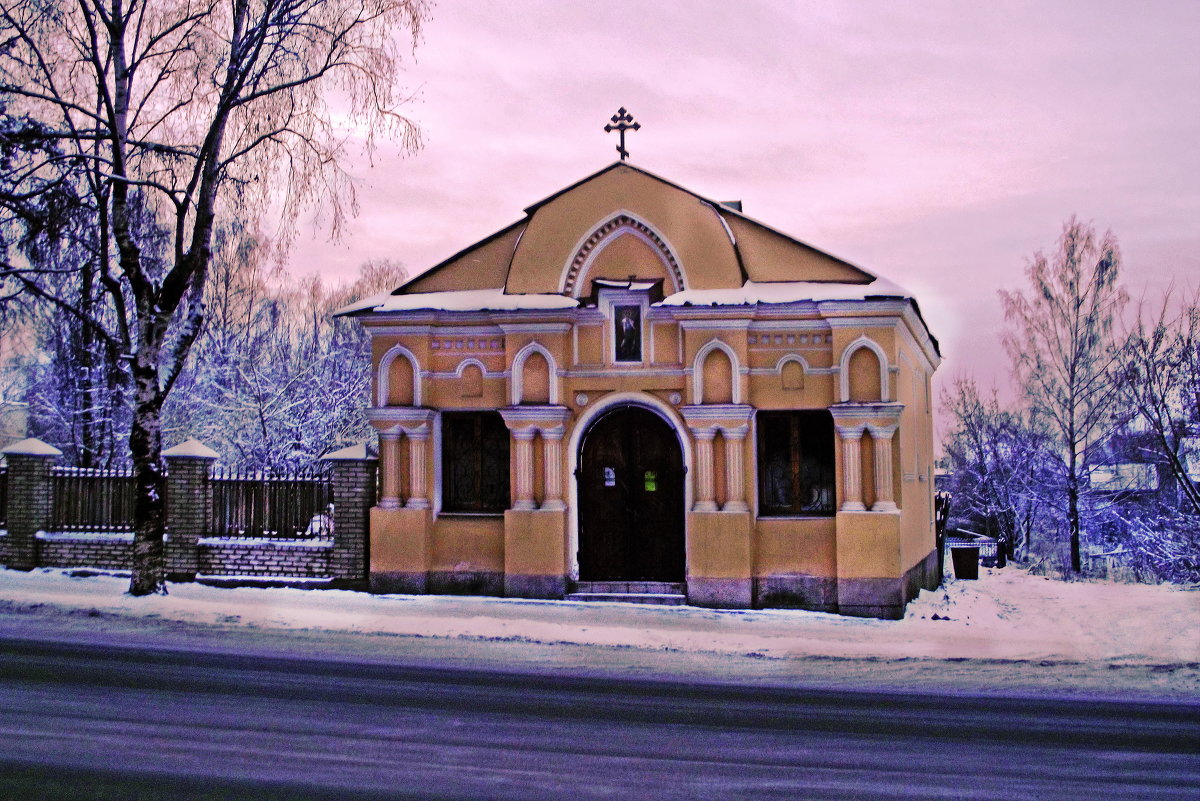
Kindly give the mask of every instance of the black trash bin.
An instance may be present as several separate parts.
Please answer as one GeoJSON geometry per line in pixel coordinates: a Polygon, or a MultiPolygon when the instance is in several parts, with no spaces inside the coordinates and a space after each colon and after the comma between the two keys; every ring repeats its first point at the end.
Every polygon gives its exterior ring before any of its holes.
{"type": "Polygon", "coordinates": [[[955,544],[950,547],[954,571],[955,579],[979,579],[979,570],[980,548],[978,544],[955,544]]]}

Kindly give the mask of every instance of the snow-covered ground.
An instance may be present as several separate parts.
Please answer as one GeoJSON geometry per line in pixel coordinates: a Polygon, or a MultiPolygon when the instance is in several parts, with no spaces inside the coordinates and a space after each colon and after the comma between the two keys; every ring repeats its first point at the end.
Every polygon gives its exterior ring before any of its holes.
{"type": "MultiPolygon", "coordinates": [[[[738,674],[755,661],[759,678],[832,675],[892,676],[898,682],[917,669],[946,677],[974,672],[985,685],[1070,689],[1077,678],[1092,689],[1149,690],[1200,698],[1200,591],[1173,587],[1048,580],[1013,567],[982,571],[980,581],[949,581],[943,590],[923,592],[900,621],[880,621],[793,610],[738,611],[607,603],[576,603],[453,596],[375,595],[346,591],[281,588],[222,588],[193,584],[171,584],[169,595],[134,599],[124,594],[128,579],[117,575],[79,575],[79,571],[42,569],[27,573],[0,569],[0,634],[20,620],[41,616],[71,617],[77,625],[145,622],[305,638],[308,642],[332,638],[342,643],[406,641],[409,654],[418,643],[505,643],[504,660],[524,659],[518,646],[540,651],[539,661],[546,662],[548,649],[571,650],[573,663],[618,667],[642,654],[670,655],[671,663],[657,662],[657,670],[738,674]]],[[[375,658],[386,658],[386,645],[372,647],[375,658]]]]}

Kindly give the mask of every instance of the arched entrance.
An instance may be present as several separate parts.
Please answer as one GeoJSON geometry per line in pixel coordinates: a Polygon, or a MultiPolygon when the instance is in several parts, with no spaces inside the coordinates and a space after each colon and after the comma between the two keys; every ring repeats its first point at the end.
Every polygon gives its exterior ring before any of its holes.
{"type": "Polygon", "coordinates": [[[580,449],[578,472],[579,577],[580,581],[620,581],[625,580],[683,582],[685,570],[684,461],[680,443],[671,426],[656,413],[642,406],[624,405],[604,412],[585,432],[580,449]]]}

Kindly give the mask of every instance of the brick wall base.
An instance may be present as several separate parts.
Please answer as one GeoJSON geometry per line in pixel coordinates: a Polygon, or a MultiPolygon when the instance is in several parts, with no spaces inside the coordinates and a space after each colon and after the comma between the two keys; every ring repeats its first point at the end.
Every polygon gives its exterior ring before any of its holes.
{"type": "MultiPolygon", "coordinates": [[[[330,578],[330,556],[334,546],[332,540],[264,540],[245,538],[208,538],[200,540],[198,547],[199,572],[211,576],[243,576],[291,578],[330,578]]],[[[56,532],[37,534],[36,562],[39,567],[83,567],[111,570],[128,570],[131,564],[133,535],[129,533],[86,533],[56,532]]],[[[7,536],[0,532],[0,565],[7,564],[7,536]]]]}
{"type": "Polygon", "coordinates": [[[92,567],[101,569],[120,570],[129,569],[132,556],[133,533],[105,533],[101,534],[39,533],[37,537],[37,565],[48,567],[92,567]]]}
{"type": "Polygon", "coordinates": [[[199,540],[198,549],[199,574],[221,576],[321,577],[330,576],[329,564],[333,543],[327,540],[256,540],[241,538],[207,538],[199,540]]]}

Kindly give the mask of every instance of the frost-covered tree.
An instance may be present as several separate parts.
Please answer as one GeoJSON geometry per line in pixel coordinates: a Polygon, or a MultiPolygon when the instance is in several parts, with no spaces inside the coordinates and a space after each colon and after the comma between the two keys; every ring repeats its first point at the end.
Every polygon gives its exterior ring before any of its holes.
{"type": "MultiPolygon", "coordinates": [[[[364,413],[370,382],[369,338],[358,324],[331,317],[338,307],[403,283],[405,268],[387,259],[363,263],[358,278],[348,285],[327,286],[312,278],[294,278],[275,259],[264,237],[235,220],[216,229],[206,299],[207,319],[162,414],[164,438],[169,444],[194,436],[219,451],[225,464],[251,470],[283,471],[310,466],[327,452],[369,438],[371,430],[364,413]]],[[[94,387],[82,381],[77,348],[81,326],[77,319],[50,305],[6,304],[8,325],[0,358],[14,350],[7,395],[30,403],[30,433],[62,449],[71,464],[108,466],[127,463],[127,453],[120,445],[129,434],[130,410],[119,386],[94,387]],[[94,436],[92,461],[85,460],[83,410],[90,408],[94,436]]]]}
{"type": "Polygon", "coordinates": [[[1046,523],[1040,490],[1049,469],[1050,439],[1046,430],[1027,411],[1002,409],[995,393],[984,397],[973,379],[959,377],[942,393],[941,411],[949,417],[950,427],[943,440],[943,447],[951,467],[949,490],[953,497],[954,515],[1004,543],[1009,557],[1024,558],[1028,553],[1036,531],[1046,523]]]}
{"type": "Polygon", "coordinates": [[[1194,296],[1177,315],[1171,313],[1171,297],[1164,298],[1157,314],[1149,317],[1141,308],[1135,321],[1126,333],[1120,350],[1118,371],[1121,405],[1129,421],[1145,427],[1149,435],[1143,443],[1146,461],[1167,467],[1180,509],[1192,514],[1200,514],[1200,489],[1189,474],[1190,444],[1200,439],[1200,296],[1194,296]]]}
{"type": "Polygon", "coordinates": [[[107,367],[127,391],[133,409],[128,443],[137,487],[130,593],[140,595],[164,589],[165,479],[162,466],[162,411],[203,328],[213,233],[222,216],[253,217],[269,208],[293,221],[303,203],[317,197],[334,227],[354,206],[339,168],[347,125],[363,131],[395,133],[408,145],[415,145],[415,130],[397,111],[404,99],[399,79],[402,34],[416,35],[428,12],[426,0],[0,0],[0,98],[3,102],[0,207],[5,211],[1,293],[26,291],[78,318],[101,345],[107,367]],[[91,251],[72,268],[95,289],[59,294],[44,281],[49,268],[37,260],[37,243],[52,239],[68,216],[91,251]],[[155,241],[165,231],[165,247],[155,241]]]}
{"type": "Polygon", "coordinates": [[[164,428],[175,440],[195,436],[215,448],[226,462],[246,468],[281,471],[311,464],[326,452],[366,439],[371,431],[364,415],[370,380],[369,337],[350,321],[332,318],[332,312],[351,301],[403,282],[404,267],[388,262],[366,263],[358,280],[349,286],[327,287],[315,278],[294,279],[272,266],[256,237],[241,234],[220,239],[219,256],[227,250],[234,259],[216,258],[210,289],[210,318],[174,395],[164,409],[164,428]]]}
{"type": "Polygon", "coordinates": [[[1054,254],[1037,251],[1027,265],[1028,292],[1000,292],[1009,326],[1003,342],[1012,362],[1014,375],[1034,414],[1048,423],[1056,439],[1054,482],[1047,486],[1047,499],[1065,514],[1072,571],[1080,573],[1081,504],[1088,503],[1090,490],[1087,448],[1102,435],[1113,420],[1117,351],[1112,328],[1127,298],[1118,281],[1120,256],[1116,240],[1110,232],[1099,238],[1092,226],[1071,218],[1065,223],[1054,254]]]}

